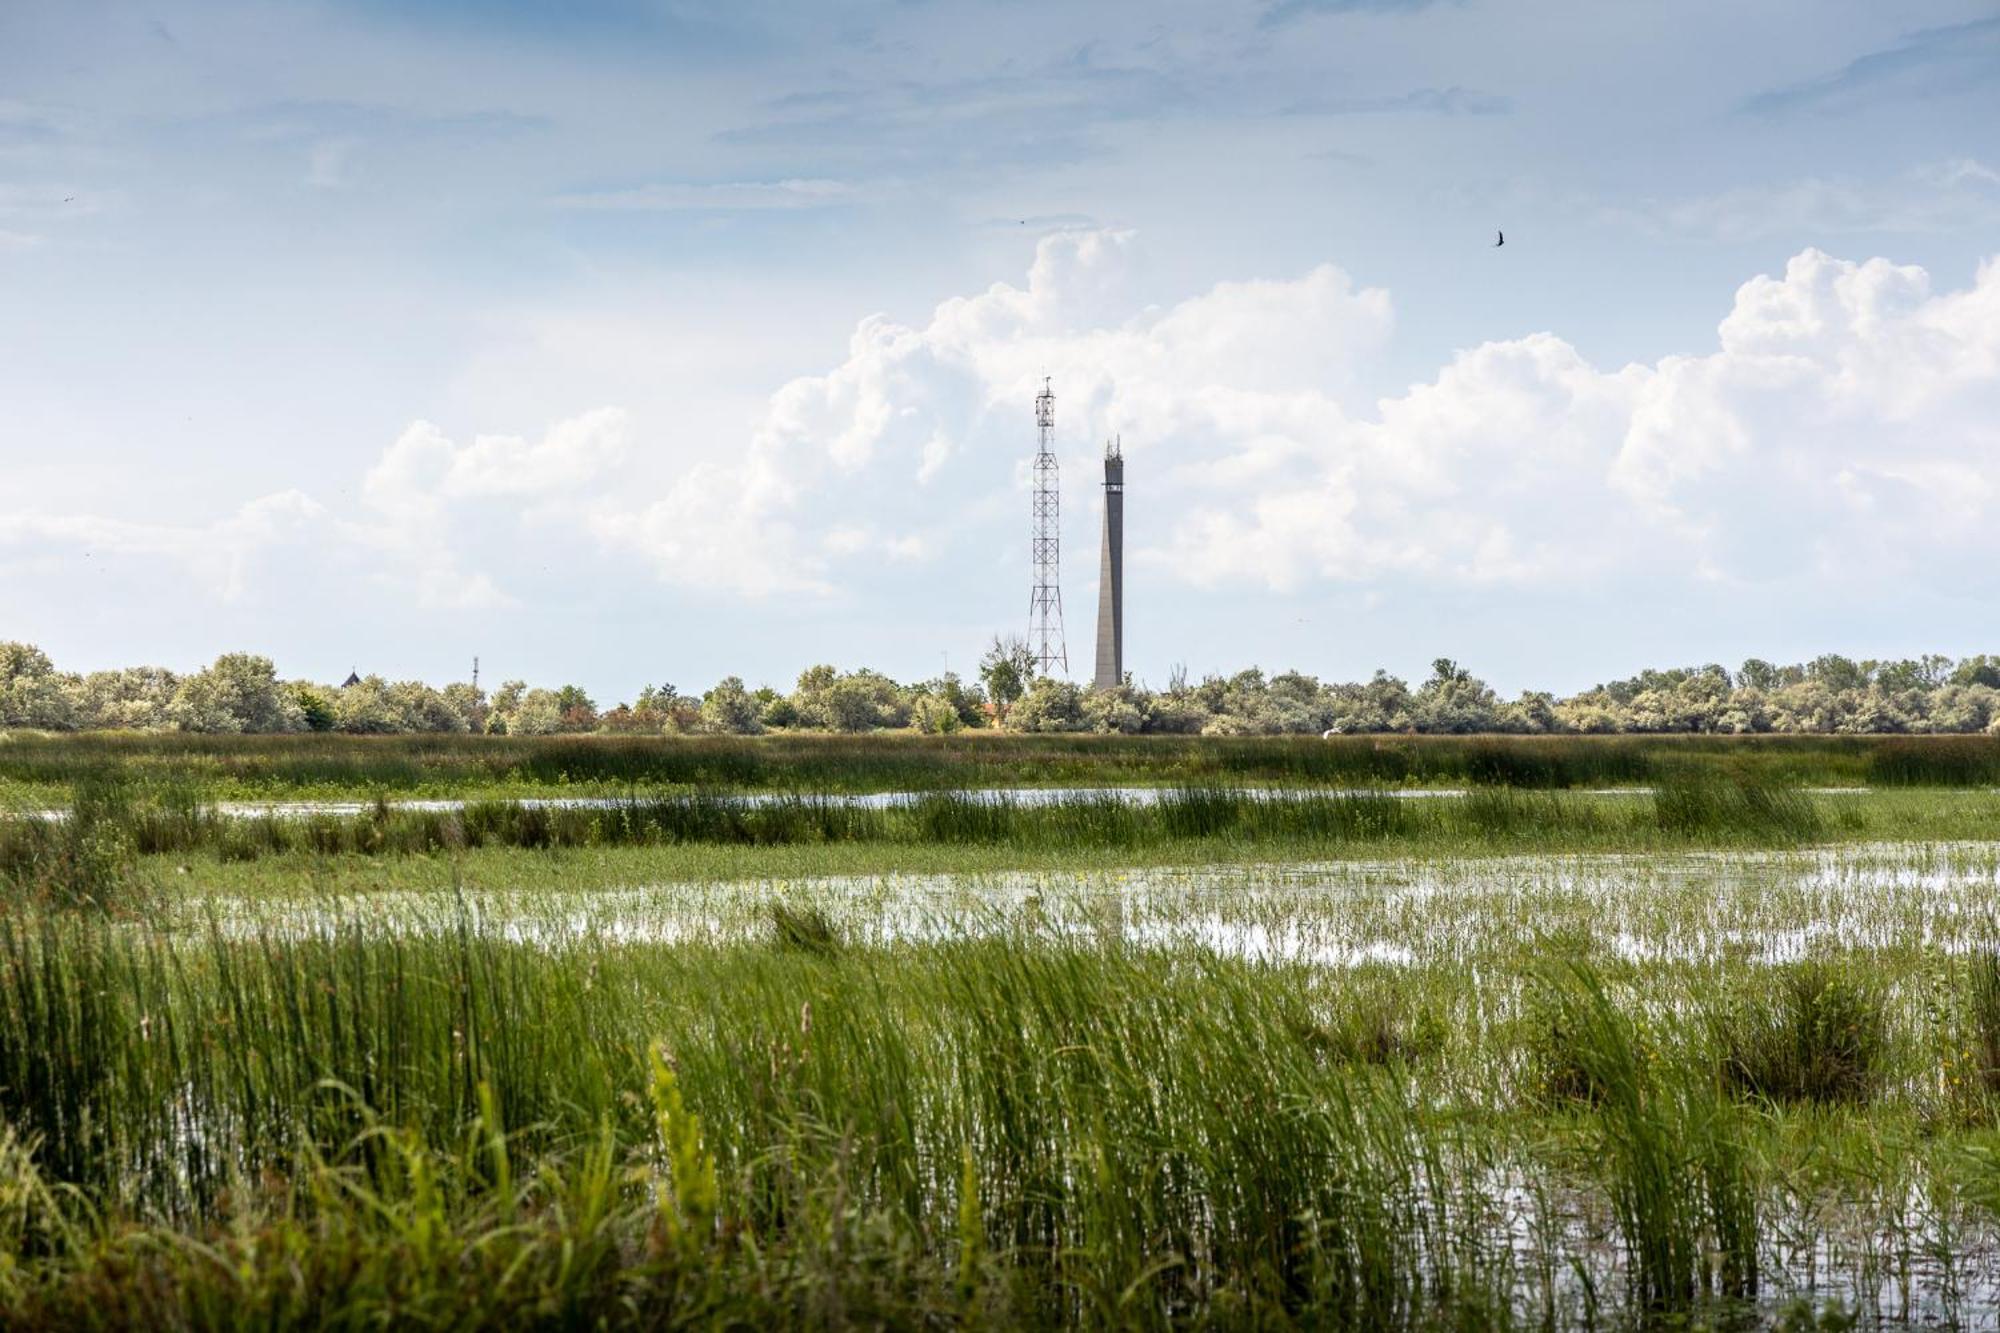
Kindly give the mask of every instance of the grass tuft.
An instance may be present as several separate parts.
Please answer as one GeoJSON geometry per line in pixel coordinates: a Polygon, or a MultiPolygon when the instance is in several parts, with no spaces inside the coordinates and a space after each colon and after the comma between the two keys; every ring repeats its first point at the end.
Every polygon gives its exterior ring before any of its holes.
{"type": "Polygon", "coordinates": [[[1744,1002],[1726,1021],[1723,1038],[1723,1069],[1726,1082],[1737,1091],[1779,1103],[1864,1104],[1872,1099],[1882,1083],[1889,1042],[1884,1004],[1874,986],[1824,961],[1812,960],[1783,967],[1769,993],[1744,1002]]]}
{"type": "Polygon", "coordinates": [[[815,905],[796,905],[774,900],[769,909],[773,944],[779,949],[818,957],[831,957],[840,951],[841,943],[837,929],[824,911],[815,905]]]}

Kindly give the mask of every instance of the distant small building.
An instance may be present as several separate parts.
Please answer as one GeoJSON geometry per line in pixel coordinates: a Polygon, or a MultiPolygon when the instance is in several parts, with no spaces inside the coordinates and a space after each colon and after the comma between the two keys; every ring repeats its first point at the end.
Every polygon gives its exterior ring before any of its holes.
{"type": "Polygon", "coordinates": [[[350,674],[342,683],[341,688],[345,689],[349,687],[355,686],[361,683],[361,679],[356,671],[351,670],[350,674]]]}

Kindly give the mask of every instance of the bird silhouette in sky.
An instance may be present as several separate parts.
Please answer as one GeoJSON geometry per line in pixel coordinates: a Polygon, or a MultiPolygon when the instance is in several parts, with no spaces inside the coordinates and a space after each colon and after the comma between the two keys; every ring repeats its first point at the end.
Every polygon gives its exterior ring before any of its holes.
{"type": "Polygon", "coordinates": [[[1496,237],[1495,248],[1505,245],[1504,235],[1504,231],[1496,231],[1496,237]]]}

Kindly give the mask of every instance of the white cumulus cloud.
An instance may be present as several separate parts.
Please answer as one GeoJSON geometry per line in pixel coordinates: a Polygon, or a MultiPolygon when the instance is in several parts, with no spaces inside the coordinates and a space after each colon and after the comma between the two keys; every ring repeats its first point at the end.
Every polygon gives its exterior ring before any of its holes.
{"type": "Polygon", "coordinates": [[[1362,582],[1393,575],[1460,583],[1595,580],[1630,574],[1754,581],[1802,572],[1940,571],[1967,557],[2000,554],[1980,517],[1995,485],[2000,426],[2000,266],[1987,265],[1969,289],[1938,294],[1923,269],[1809,251],[1739,289],[1711,347],[1622,367],[1597,367],[1554,332],[1486,343],[1463,351],[1429,380],[1376,403],[1355,402],[1356,372],[1391,332],[1390,300],[1327,265],[1290,279],[1224,283],[1168,308],[1138,308],[1125,293],[1132,236],[1094,231],[1044,240],[1024,288],[1003,284],[943,303],[922,326],[874,316],[862,321],[840,366],[781,388],[742,460],[694,470],[655,506],[598,519],[607,539],[655,555],[660,571],[759,591],[828,585],[846,554],[879,559],[882,547],[841,537],[861,523],[924,560],[1019,527],[1019,462],[1028,450],[1027,409],[1041,371],[1054,373],[1072,469],[1091,457],[1076,442],[1123,434],[1135,500],[1158,533],[1139,556],[1195,581],[1292,587],[1311,580],[1362,582]]]}
{"type": "Polygon", "coordinates": [[[1692,579],[1746,587],[1784,579],[1990,581],[2000,550],[1992,514],[2000,473],[2000,261],[1983,266],[1968,287],[1941,291],[1922,268],[1807,251],[1718,299],[1714,341],[1648,362],[1600,367],[1553,331],[1464,348],[1428,378],[1386,398],[1366,394],[1370,363],[1394,332],[1390,297],[1328,264],[1288,277],[1223,282],[1167,305],[1137,297],[1134,235],[1094,229],[1044,238],[1024,281],[942,301],[923,321],[864,317],[836,365],[780,386],[740,438],[660,440],[617,408],[589,410],[533,437],[484,433],[463,440],[414,420],[368,468],[355,512],[333,517],[297,491],[253,502],[222,521],[183,527],[20,513],[0,518],[0,554],[18,563],[56,548],[179,561],[223,597],[239,595],[264,552],[307,531],[348,567],[436,606],[506,606],[522,593],[513,576],[593,559],[683,588],[735,596],[883,595],[891,581],[947,598],[967,578],[1024,558],[1033,397],[1045,374],[1054,378],[1071,551],[1091,550],[1098,443],[1120,434],[1128,462],[1133,557],[1157,576],[1215,587],[1292,589],[1333,584],[1569,588],[1692,579]]]}

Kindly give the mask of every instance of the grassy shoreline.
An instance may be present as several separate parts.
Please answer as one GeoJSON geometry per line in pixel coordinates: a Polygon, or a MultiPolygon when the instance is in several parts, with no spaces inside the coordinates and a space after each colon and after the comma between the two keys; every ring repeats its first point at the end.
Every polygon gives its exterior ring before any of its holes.
{"type": "Polygon", "coordinates": [[[1833,794],[1703,778],[1621,796],[1488,789],[1453,798],[1402,799],[1388,794],[1301,791],[1273,799],[1218,789],[1176,788],[1146,806],[1080,794],[1039,805],[936,793],[908,806],[878,808],[805,801],[746,806],[704,798],[669,798],[598,808],[548,808],[493,801],[455,810],[368,809],[355,814],[239,818],[180,801],[150,802],[121,791],[90,793],[68,820],[0,819],[0,885],[26,903],[92,902],[114,910],[178,888],[191,872],[200,884],[294,884],[312,876],[356,883],[395,883],[453,873],[475,881],[490,872],[535,875],[594,861],[631,877],[680,880],[765,879],[904,872],[948,873],[1579,852],[1663,853],[1705,848],[1777,848],[1864,842],[1973,842],[2000,837],[2000,792],[1913,789],[1833,794]]]}
{"type": "Polygon", "coordinates": [[[1564,736],[1136,737],[968,732],[950,736],[789,734],[755,737],[226,736],[106,733],[75,735],[0,733],[0,804],[49,804],[78,782],[113,771],[135,782],[182,786],[209,800],[270,801],[390,796],[499,798],[529,796],[654,794],[678,790],[860,792],[951,788],[1164,785],[1174,784],[1420,786],[1498,785],[1546,789],[1647,785],[1691,768],[1714,769],[1789,785],[1960,786],[2000,785],[2000,736],[1564,736]]]}
{"type": "MultiPolygon", "coordinates": [[[[1815,838],[1743,835],[1723,841],[1672,834],[1634,817],[1616,828],[1584,829],[1574,820],[1557,827],[1527,825],[1502,835],[1475,829],[1438,827],[1368,838],[1178,836],[1139,846],[1022,845],[1018,843],[866,842],[759,845],[700,843],[523,848],[500,846],[367,856],[294,850],[271,852],[248,859],[225,859],[211,851],[150,854],[138,860],[141,881],[169,897],[212,891],[243,895],[412,888],[447,891],[456,879],[473,888],[555,882],[574,887],[676,882],[777,881],[894,874],[989,874],[1025,871],[1089,873],[1133,869],[1426,858],[1489,859],[1525,854],[1672,853],[1724,847],[1747,851],[1888,842],[1967,843],[2000,840],[2000,794],[1893,792],[1812,798],[1825,821],[1815,838]]],[[[1614,798],[1636,817],[1645,797],[1614,798]]]]}

